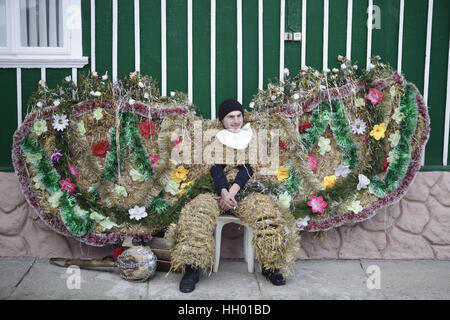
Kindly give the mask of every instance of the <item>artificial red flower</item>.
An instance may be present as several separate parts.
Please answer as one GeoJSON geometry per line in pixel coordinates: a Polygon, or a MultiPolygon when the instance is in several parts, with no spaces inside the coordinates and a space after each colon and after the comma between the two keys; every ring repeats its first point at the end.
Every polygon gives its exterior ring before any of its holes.
{"type": "Polygon", "coordinates": [[[69,178],[64,179],[66,180],[60,180],[59,183],[61,186],[61,191],[66,191],[70,194],[72,194],[76,192],[76,186],[71,182],[69,178]]]}
{"type": "Polygon", "coordinates": [[[299,133],[304,133],[307,131],[305,130],[311,127],[311,123],[305,123],[303,124],[299,124],[299,133]]]}
{"type": "Polygon", "coordinates": [[[384,159],[383,168],[382,166],[383,171],[386,171],[389,165],[389,162],[387,161],[387,157],[386,155],[384,159]]]}
{"type": "Polygon", "coordinates": [[[140,123],[139,125],[140,129],[139,128],[139,133],[146,138],[148,138],[155,133],[155,123],[149,121],[151,120],[147,119],[146,120],[140,123]]]}
{"type": "Polygon", "coordinates": [[[115,262],[116,261],[119,255],[123,252],[123,248],[121,247],[119,247],[115,249],[113,254],[113,258],[115,262]]]}
{"type": "Polygon", "coordinates": [[[100,200],[102,199],[97,199],[97,203],[100,205],[103,205],[102,201],[100,200]]]}
{"type": "Polygon", "coordinates": [[[280,138],[279,140],[279,145],[281,149],[286,149],[286,145],[280,138]]]}
{"type": "Polygon", "coordinates": [[[100,141],[95,145],[91,147],[92,151],[95,156],[104,157],[102,158],[106,157],[106,154],[110,149],[107,141],[100,141]]]}

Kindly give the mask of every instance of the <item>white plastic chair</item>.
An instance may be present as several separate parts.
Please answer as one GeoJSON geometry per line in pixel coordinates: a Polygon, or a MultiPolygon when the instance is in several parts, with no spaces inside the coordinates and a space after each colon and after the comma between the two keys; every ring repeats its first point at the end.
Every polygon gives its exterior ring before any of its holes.
{"type": "Polygon", "coordinates": [[[253,229],[249,225],[242,222],[236,217],[232,215],[222,215],[218,217],[218,221],[215,232],[215,259],[213,271],[217,273],[220,261],[221,240],[222,230],[223,226],[229,223],[235,223],[244,226],[244,243],[243,245],[245,261],[247,262],[248,266],[248,272],[253,273],[254,271],[254,250],[251,243],[253,236],[253,229]]]}

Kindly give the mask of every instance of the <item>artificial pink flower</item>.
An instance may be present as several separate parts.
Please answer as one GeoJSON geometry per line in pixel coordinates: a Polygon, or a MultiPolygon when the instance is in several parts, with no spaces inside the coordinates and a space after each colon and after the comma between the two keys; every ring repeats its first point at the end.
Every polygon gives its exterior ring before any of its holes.
{"type": "Polygon", "coordinates": [[[308,158],[308,162],[310,166],[310,169],[313,171],[317,170],[318,159],[315,157],[314,156],[314,155],[310,153],[308,158]]]}
{"type": "Polygon", "coordinates": [[[182,136],[179,136],[175,142],[174,142],[173,146],[174,148],[178,146],[182,141],[182,136]]]}
{"type": "Polygon", "coordinates": [[[324,213],[325,207],[327,206],[327,202],[323,200],[322,196],[317,196],[319,197],[313,196],[311,196],[309,201],[308,204],[312,209],[312,212],[315,213],[324,213]]]}
{"type": "Polygon", "coordinates": [[[161,156],[157,155],[148,154],[148,155],[150,159],[150,164],[151,168],[155,168],[158,161],[159,161],[160,157],[161,156]]]}
{"type": "Polygon", "coordinates": [[[102,201],[100,200],[102,199],[97,199],[97,203],[100,205],[103,205],[102,201]]]}
{"type": "Polygon", "coordinates": [[[75,165],[71,166],[69,164],[69,170],[71,174],[77,178],[78,178],[79,175],[77,171],[77,167],[75,165]]]}
{"type": "Polygon", "coordinates": [[[70,194],[72,194],[76,192],[76,186],[71,182],[69,178],[64,179],[66,180],[60,180],[59,183],[61,186],[61,191],[66,191],[70,194]]]}
{"type": "Polygon", "coordinates": [[[287,146],[286,145],[280,138],[279,141],[279,147],[282,149],[286,149],[287,146]]]}
{"type": "Polygon", "coordinates": [[[375,105],[381,102],[383,94],[382,93],[382,92],[375,88],[371,88],[366,96],[367,99],[374,105],[375,105]]]}

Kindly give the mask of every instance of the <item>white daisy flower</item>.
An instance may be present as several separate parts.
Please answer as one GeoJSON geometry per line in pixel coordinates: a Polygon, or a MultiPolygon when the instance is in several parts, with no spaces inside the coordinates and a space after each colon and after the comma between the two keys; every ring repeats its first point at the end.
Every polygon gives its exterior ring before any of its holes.
{"type": "Polygon", "coordinates": [[[351,127],[352,133],[357,134],[364,134],[364,133],[366,130],[366,125],[364,121],[358,118],[351,124],[351,127]]]}
{"type": "Polygon", "coordinates": [[[53,128],[57,130],[58,131],[62,131],[68,126],[69,120],[68,120],[66,115],[64,114],[60,115],[58,114],[54,114],[53,116],[53,120],[54,119],[52,124],[53,128]]]}

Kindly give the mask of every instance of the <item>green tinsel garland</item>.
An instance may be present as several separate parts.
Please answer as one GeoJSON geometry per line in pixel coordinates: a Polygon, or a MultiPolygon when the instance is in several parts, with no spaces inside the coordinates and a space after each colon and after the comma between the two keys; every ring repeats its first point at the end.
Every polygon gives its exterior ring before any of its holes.
{"type": "Polygon", "coordinates": [[[417,109],[415,103],[415,90],[411,85],[407,85],[405,95],[401,98],[400,105],[400,112],[404,114],[404,117],[400,123],[399,128],[400,134],[400,139],[394,151],[398,158],[389,165],[386,175],[382,181],[378,176],[374,176],[370,179],[371,181],[370,192],[379,197],[383,197],[397,188],[400,181],[405,175],[407,169],[410,162],[410,153],[411,147],[409,142],[414,132],[417,122],[417,109]]]}
{"type": "MultiPolygon", "coordinates": [[[[89,210],[82,216],[78,215],[74,210],[76,203],[75,197],[63,190],[63,194],[60,198],[59,205],[62,219],[67,229],[73,234],[77,236],[82,236],[90,233],[95,225],[95,220],[90,219],[89,210]]],[[[59,191],[60,187],[59,183],[60,179],[60,175],[53,167],[44,150],[37,144],[36,140],[30,137],[26,137],[23,141],[23,150],[28,154],[39,154],[41,157],[34,166],[42,183],[49,193],[53,194],[59,191]]]]}
{"type": "Polygon", "coordinates": [[[312,123],[311,127],[307,129],[305,134],[302,134],[302,141],[307,151],[312,149],[314,145],[318,142],[320,136],[323,135],[329,122],[335,140],[342,152],[343,160],[352,170],[359,161],[359,156],[357,150],[358,149],[351,137],[350,125],[345,114],[345,111],[338,99],[333,99],[331,102],[332,106],[332,110],[330,110],[329,102],[324,102],[314,110],[311,121],[312,123]]]}
{"type": "MultiPolygon", "coordinates": [[[[121,114],[122,129],[119,134],[120,152],[120,162],[121,166],[120,170],[121,172],[125,169],[124,165],[125,161],[124,159],[127,151],[132,155],[132,161],[138,165],[138,171],[143,175],[145,180],[148,180],[153,174],[153,170],[150,165],[148,155],[144,147],[139,133],[137,117],[133,114],[126,112],[121,114]]],[[[103,178],[115,183],[118,170],[116,138],[116,131],[114,128],[109,131],[111,137],[109,147],[110,149],[107,153],[105,160],[105,165],[103,173],[103,178]]]]}
{"type": "Polygon", "coordinates": [[[346,116],[345,111],[341,104],[339,100],[335,99],[332,102],[333,109],[332,114],[330,121],[330,125],[336,142],[342,151],[343,155],[343,161],[348,165],[350,169],[353,169],[359,160],[358,149],[351,137],[350,125],[346,116]]]}

